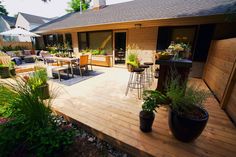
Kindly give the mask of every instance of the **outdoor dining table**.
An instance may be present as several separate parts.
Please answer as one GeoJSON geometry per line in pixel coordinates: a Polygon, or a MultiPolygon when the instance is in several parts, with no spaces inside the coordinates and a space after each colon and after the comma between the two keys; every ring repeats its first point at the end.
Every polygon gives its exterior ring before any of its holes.
{"type": "MultiPolygon", "coordinates": [[[[73,70],[72,63],[77,61],[78,59],[79,58],[75,58],[61,57],[44,57],[45,60],[55,60],[61,62],[67,62],[68,64],[68,68],[72,69],[71,70],[72,77],[74,77],[74,75],[72,74],[74,74],[73,70]]],[[[46,62],[47,64],[49,63],[47,62],[46,62]]]]}
{"type": "Polygon", "coordinates": [[[176,76],[170,76],[174,74],[180,77],[179,80],[180,82],[178,83],[183,83],[186,81],[187,81],[190,70],[192,66],[192,61],[187,59],[183,59],[175,60],[169,59],[171,60],[156,60],[156,64],[160,65],[159,76],[156,90],[158,90],[162,92],[165,92],[167,83],[171,78],[176,76]]]}

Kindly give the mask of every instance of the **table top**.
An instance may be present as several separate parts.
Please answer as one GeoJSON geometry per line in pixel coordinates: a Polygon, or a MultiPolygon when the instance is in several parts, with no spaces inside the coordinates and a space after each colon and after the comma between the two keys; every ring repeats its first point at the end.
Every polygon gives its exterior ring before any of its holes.
{"type": "Polygon", "coordinates": [[[180,59],[178,60],[156,60],[156,64],[163,65],[170,65],[179,66],[192,67],[192,61],[187,59],[180,59]]]}
{"type": "Polygon", "coordinates": [[[78,58],[74,58],[62,57],[44,57],[44,59],[56,60],[63,61],[69,61],[69,62],[78,60],[78,58]]]}

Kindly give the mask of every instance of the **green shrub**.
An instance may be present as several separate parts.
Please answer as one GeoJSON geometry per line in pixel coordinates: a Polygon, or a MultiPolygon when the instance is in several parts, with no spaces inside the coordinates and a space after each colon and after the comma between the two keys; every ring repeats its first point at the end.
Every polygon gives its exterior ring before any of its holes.
{"type": "Polygon", "coordinates": [[[32,90],[28,83],[22,78],[18,78],[13,82],[0,82],[0,109],[5,110],[1,116],[6,116],[11,120],[4,124],[0,125],[0,148],[1,156],[27,156],[48,157],[55,156],[62,151],[64,151],[69,145],[73,143],[75,135],[75,131],[73,128],[65,129],[63,128],[61,123],[58,123],[58,118],[52,114],[50,100],[46,102],[40,99],[39,99],[37,91],[32,90]]]}
{"type": "Polygon", "coordinates": [[[38,87],[43,85],[46,84],[48,79],[46,69],[40,69],[36,71],[35,72],[33,75],[34,76],[29,77],[28,82],[29,86],[34,90],[38,87]]]}

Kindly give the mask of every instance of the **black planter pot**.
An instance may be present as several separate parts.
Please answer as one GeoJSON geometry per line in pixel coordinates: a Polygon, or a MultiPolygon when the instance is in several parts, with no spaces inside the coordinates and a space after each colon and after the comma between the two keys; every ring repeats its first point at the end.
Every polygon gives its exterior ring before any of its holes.
{"type": "Polygon", "coordinates": [[[0,78],[9,78],[10,76],[9,67],[0,67],[0,78]]]}
{"type": "Polygon", "coordinates": [[[47,83],[41,86],[36,88],[36,89],[38,93],[40,98],[44,100],[45,99],[46,99],[50,98],[49,89],[49,84],[47,83]]]}
{"type": "Polygon", "coordinates": [[[195,108],[204,115],[202,119],[196,118],[196,119],[183,116],[184,115],[180,115],[176,112],[170,109],[169,114],[169,126],[172,133],[177,139],[183,142],[190,142],[194,140],[201,134],[205,127],[207,123],[209,117],[208,113],[205,109],[199,108],[195,108]]]}
{"type": "Polygon", "coordinates": [[[10,72],[11,76],[16,76],[16,72],[15,69],[10,69],[10,72]]]}
{"type": "Polygon", "coordinates": [[[152,112],[142,111],[141,110],[139,115],[140,121],[140,130],[144,132],[151,132],[152,130],[152,126],[155,116],[156,115],[152,112]]]}

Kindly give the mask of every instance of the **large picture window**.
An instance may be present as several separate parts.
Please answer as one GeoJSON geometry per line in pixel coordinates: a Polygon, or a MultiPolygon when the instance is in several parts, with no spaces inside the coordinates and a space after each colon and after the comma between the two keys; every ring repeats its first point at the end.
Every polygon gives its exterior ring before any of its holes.
{"type": "Polygon", "coordinates": [[[98,49],[105,50],[106,54],[112,54],[112,32],[110,31],[100,31],[98,32],[86,32],[78,33],[79,43],[79,49],[82,50],[87,49],[85,48],[94,49],[98,49]]]}

